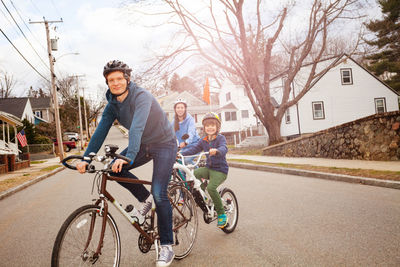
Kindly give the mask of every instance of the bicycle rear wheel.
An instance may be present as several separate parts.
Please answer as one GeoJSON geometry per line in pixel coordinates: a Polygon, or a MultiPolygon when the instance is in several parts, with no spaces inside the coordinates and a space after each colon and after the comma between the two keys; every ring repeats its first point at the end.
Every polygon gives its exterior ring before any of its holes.
{"type": "Polygon", "coordinates": [[[66,220],[59,231],[55,241],[53,249],[51,266],[55,267],[62,266],[119,266],[121,249],[121,245],[120,238],[117,226],[111,215],[107,214],[106,226],[103,241],[103,246],[99,257],[94,256],[99,243],[103,217],[99,215],[99,207],[95,205],[86,205],[74,211],[66,220]],[[90,237],[91,225],[93,230],[90,237]],[[89,243],[86,249],[85,248],[88,241],[89,243]]]}
{"type": "Polygon", "coordinates": [[[226,227],[222,228],[222,230],[226,233],[232,233],[235,229],[237,225],[239,216],[239,209],[237,199],[235,195],[232,190],[228,188],[224,188],[221,193],[221,199],[228,219],[228,223],[226,227]]]}
{"type": "Polygon", "coordinates": [[[175,259],[182,259],[186,257],[191,251],[195,242],[197,236],[198,224],[198,220],[197,213],[196,204],[190,192],[182,185],[175,185],[169,188],[168,193],[171,202],[173,215],[173,225],[174,243],[174,247],[175,259]]]}

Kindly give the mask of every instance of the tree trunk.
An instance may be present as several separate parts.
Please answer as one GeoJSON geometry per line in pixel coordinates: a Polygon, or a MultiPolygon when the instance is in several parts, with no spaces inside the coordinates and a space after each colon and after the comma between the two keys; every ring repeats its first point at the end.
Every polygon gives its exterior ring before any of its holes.
{"type": "Polygon", "coordinates": [[[265,126],[268,133],[269,139],[269,145],[272,145],[283,142],[283,139],[281,135],[280,130],[281,119],[277,118],[276,118],[268,120],[267,118],[265,121],[262,121],[263,125],[265,126]]]}

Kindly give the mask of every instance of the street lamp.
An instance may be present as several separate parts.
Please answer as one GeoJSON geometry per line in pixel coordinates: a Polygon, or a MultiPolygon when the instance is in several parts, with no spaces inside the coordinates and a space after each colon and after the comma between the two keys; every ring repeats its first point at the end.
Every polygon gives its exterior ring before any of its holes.
{"type": "Polygon", "coordinates": [[[67,53],[62,55],[57,58],[57,59],[53,57],[53,62],[57,62],[55,61],[58,60],[62,57],[66,56],[67,55],[78,55],[81,53],[77,52],[70,52],[72,53],[67,53]]]}

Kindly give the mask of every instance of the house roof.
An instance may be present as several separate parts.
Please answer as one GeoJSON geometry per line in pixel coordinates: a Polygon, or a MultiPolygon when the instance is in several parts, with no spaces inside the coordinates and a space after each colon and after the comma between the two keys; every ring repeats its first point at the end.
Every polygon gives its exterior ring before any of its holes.
{"type": "MultiPolygon", "coordinates": [[[[400,94],[393,89],[387,84],[367,69],[361,65],[351,57],[344,53],[334,58],[328,58],[320,61],[320,62],[327,61],[334,59],[329,65],[331,65],[324,72],[324,73],[314,80],[312,82],[309,89],[313,88],[316,83],[325,76],[326,73],[330,71],[331,67],[331,66],[335,66],[343,57],[347,57],[348,59],[352,61],[380,82],[386,87],[393,92],[398,95],[400,95],[400,94]]],[[[284,72],[272,78],[271,81],[282,77],[286,75],[287,71],[284,72]]],[[[302,68],[312,65],[312,63],[309,63],[304,65],[303,64],[302,68]]]]}
{"type": "Polygon", "coordinates": [[[231,110],[233,109],[234,110],[238,110],[238,109],[232,102],[230,103],[229,103],[226,105],[218,109],[221,110],[229,110],[227,109],[231,110]]]}
{"type": "Polygon", "coordinates": [[[208,107],[208,105],[203,101],[198,98],[192,94],[186,91],[179,93],[178,92],[174,92],[168,95],[161,97],[157,98],[157,99],[162,107],[165,111],[173,111],[174,105],[176,100],[179,99],[185,99],[187,103],[188,107],[188,111],[191,107],[198,107],[203,106],[208,107]]]}
{"type": "Polygon", "coordinates": [[[0,120],[3,121],[7,122],[8,124],[17,126],[21,126],[23,125],[18,118],[13,115],[6,112],[0,111],[0,120]]]}
{"type": "Polygon", "coordinates": [[[11,114],[19,118],[21,118],[25,109],[26,103],[27,105],[28,98],[2,98],[4,99],[0,99],[0,111],[3,111],[11,114]]]}
{"type": "Polygon", "coordinates": [[[51,107],[51,98],[49,97],[42,97],[34,98],[32,97],[28,99],[30,100],[32,107],[32,109],[46,109],[51,107]]]}

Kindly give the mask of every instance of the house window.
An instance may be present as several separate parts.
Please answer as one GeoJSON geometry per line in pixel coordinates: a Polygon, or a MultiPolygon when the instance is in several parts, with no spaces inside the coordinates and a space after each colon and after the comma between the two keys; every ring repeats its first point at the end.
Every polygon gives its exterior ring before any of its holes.
{"type": "Polygon", "coordinates": [[[42,113],[42,111],[35,111],[35,116],[40,117],[38,118],[43,118],[42,113]]]}
{"type": "Polygon", "coordinates": [[[376,113],[382,113],[386,112],[386,103],[385,98],[375,98],[375,109],[376,113]]]}
{"type": "Polygon", "coordinates": [[[233,112],[225,112],[225,121],[236,121],[237,119],[236,113],[235,111],[233,112]]]}
{"type": "Polygon", "coordinates": [[[286,124],[290,124],[291,123],[290,110],[289,108],[288,108],[285,113],[286,124]]]}
{"type": "Polygon", "coordinates": [[[323,101],[319,101],[317,102],[312,102],[313,118],[315,120],[321,119],[325,119],[324,108],[324,106],[323,101]]]}
{"type": "Polygon", "coordinates": [[[226,101],[230,101],[231,99],[231,93],[229,92],[227,93],[226,94],[226,101]]]}
{"type": "Polygon", "coordinates": [[[244,118],[249,118],[249,114],[248,110],[241,110],[241,117],[244,118]]]}
{"type": "Polygon", "coordinates": [[[345,69],[340,69],[341,75],[341,81],[342,85],[349,85],[353,84],[352,72],[351,68],[347,68],[345,69]]]}

